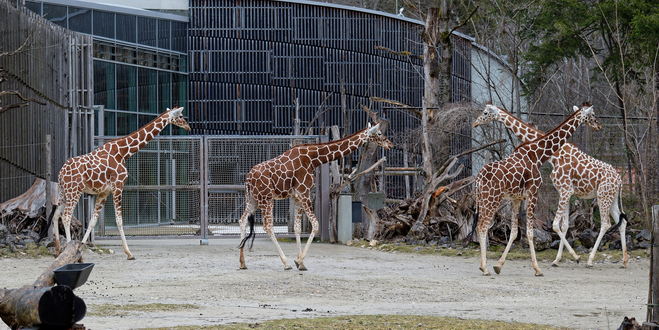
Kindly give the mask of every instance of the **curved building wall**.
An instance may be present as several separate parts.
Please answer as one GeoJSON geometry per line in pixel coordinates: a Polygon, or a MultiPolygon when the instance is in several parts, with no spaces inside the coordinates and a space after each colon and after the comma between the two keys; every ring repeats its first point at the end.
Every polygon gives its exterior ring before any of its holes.
{"type": "MultiPolygon", "coordinates": [[[[299,100],[301,128],[335,125],[343,126],[345,105],[352,132],[365,126],[366,116],[359,105],[370,105],[369,97],[376,96],[394,100],[413,106],[420,106],[423,90],[421,62],[422,46],[420,35],[422,27],[419,22],[382,13],[348,7],[303,1],[223,0],[190,0],[189,50],[190,60],[190,117],[196,134],[290,134],[293,130],[295,111],[295,98],[299,100]],[[383,48],[398,52],[407,51],[411,53],[409,57],[393,54],[383,48]]],[[[469,40],[457,37],[454,84],[458,87],[455,99],[470,99],[469,40]]],[[[412,127],[416,121],[401,115],[400,121],[391,123],[394,130],[412,127]]],[[[374,110],[382,111],[382,104],[370,104],[374,110]]]]}

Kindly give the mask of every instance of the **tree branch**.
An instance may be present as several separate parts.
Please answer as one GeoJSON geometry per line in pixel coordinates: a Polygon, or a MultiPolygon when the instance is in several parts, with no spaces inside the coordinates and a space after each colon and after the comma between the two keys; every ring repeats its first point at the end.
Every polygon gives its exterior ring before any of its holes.
{"type": "Polygon", "coordinates": [[[466,24],[477,11],[479,8],[479,6],[476,6],[464,21],[461,22],[457,25],[451,29],[448,35],[452,35],[452,33],[466,24]]]}

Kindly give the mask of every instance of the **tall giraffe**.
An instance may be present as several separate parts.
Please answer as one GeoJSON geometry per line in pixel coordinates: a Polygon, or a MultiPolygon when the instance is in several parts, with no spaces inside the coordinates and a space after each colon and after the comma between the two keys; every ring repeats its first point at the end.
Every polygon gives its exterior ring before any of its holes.
{"type": "Polygon", "coordinates": [[[253,214],[258,206],[263,216],[263,227],[277,249],[285,270],[291,269],[286,257],[277,241],[273,229],[273,208],[274,200],[280,199],[293,198],[298,208],[295,218],[294,227],[298,251],[298,255],[294,260],[296,267],[302,271],[307,270],[303,262],[313,239],[318,230],[318,221],[314,215],[310,193],[314,183],[314,170],[322,164],[337,160],[349,154],[368,142],[374,142],[388,150],[394,145],[380,132],[380,123],[372,127],[369,123],[368,127],[343,139],[326,143],[297,145],[280,155],[272,159],[253,166],[246,176],[246,207],[240,219],[241,238],[240,251],[240,269],[246,269],[244,257],[244,242],[253,235],[254,218],[253,214]],[[312,230],[303,251],[300,238],[302,217],[305,213],[312,226],[312,230]],[[251,230],[249,236],[245,237],[247,220],[249,220],[251,230]]]}
{"type": "MultiPolygon", "coordinates": [[[[613,219],[615,225],[619,227],[623,256],[623,267],[627,267],[629,257],[627,252],[626,241],[626,216],[622,209],[621,193],[622,185],[622,179],[613,166],[588,155],[572,144],[567,143],[550,159],[553,169],[551,175],[552,182],[559,194],[558,208],[553,223],[553,230],[560,236],[560,244],[556,257],[551,266],[557,266],[562,257],[564,245],[577,261],[581,258],[574,251],[566,239],[567,231],[569,227],[569,201],[571,196],[575,194],[578,198],[587,199],[596,198],[600,209],[601,221],[600,232],[588,258],[587,267],[592,267],[592,263],[603,236],[610,227],[609,214],[613,219]]],[[[529,142],[541,137],[544,133],[528,125],[521,120],[505,110],[492,105],[488,104],[474,123],[474,127],[496,121],[500,121],[518,137],[523,142],[529,142]]],[[[580,109],[575,106],[574,111],[580,109]]]]}
{"type": "MultiPolygon", "coordinates": [[[[136,153],[165,128],[170,123],[189,131],[190,127],[182,115],[183,107],[178,107],[167,111],[139,129],[124,137],[107,142],[90,153],[68,159],[61,168],[59,175],[60,204],[53,217],[54,228],[58,228],[58,220],[61,214],[67,241],[71,241],[70,228],[71,217],[80,197],[84,193],[97,196],[94,211],[82,241],[85,243],[97,221],[99,212],[102,208],[107,197],[113,194],[117,227],[122,240],[123,249],[129,261],[135,259],[128,248],[123,228],[122,211],[121,205],[123,188],[128,174],[124,160],[136,153]]],[[[60,252],[59,231],[55,229],[55,237],[56,251],[60,252]]]]}
{"type": "Polygon", "coordinates": [[[594,115],[594,111],[592,105],[585,105],[559,125],[540,138],[520,145],[512,154],[503,160],[487,164],[480,170],[476,178],[478,218],[476,225],[481,250],[480,269],[485,276],[490,274],[486,267],[487,233],[492,224],[493,217],[500,205],[502,199],[512,199],[511,234],[508,243],[502,255],[494,269],[496,273],[500,273],[506,257],[517,234],[518,224],[517,216],[521,202],[526,199],[527,217],[527,237],[531,258],[532,266],[537,277],[543,275],[537,263],[533,239],[536,219],[534,214],[538,191],[542,181],[540,166],[561,148],[581,124],[587,123],[596,130],[599,126],[594,115]]]}

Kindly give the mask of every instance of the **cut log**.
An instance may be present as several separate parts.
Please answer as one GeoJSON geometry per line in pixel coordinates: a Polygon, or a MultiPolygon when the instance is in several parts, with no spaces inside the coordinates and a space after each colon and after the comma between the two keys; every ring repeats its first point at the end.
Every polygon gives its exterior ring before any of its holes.
{"type": "Polygon", "coordinates": [[[16,289],[0,289],[0,317],[6,325],[14,329],[39,325],[41,329],[67,329],[84,317],[86,310],[85,302],[80,298],[75,296],[71,288],[64,286],[55,286],[54,270],[66,264],[79,262],[82,258],[81,249],[83,245],[78,241],[73,241],[66,244],[64,251],[53,262],[37,279],[33,284],[16,289]]]}

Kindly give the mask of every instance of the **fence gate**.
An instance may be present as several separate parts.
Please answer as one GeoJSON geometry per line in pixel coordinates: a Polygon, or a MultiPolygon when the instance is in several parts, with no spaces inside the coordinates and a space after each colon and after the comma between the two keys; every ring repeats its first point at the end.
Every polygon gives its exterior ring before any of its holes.
{"type": "MultiPolygon", "coordinates": [[[[126,161],[129,173],[123,196],[122,208],[125,234],[130,237],[191,237],[208,238],[239,234],[238,220],[244,209],[244,184],[245,176],[254,164],[273,158],[299,143],[316,143],[326,139],[322,136],[178,136],[174,137],[158,137],[126,161]]],[[[294,205],[288,199],[275,202],[274,219],[276,233],[285,235],[293,233],[294,205]]],[[[114,206],[109,197],[94,232],[97,238],[117,237],[114,206]]],[[[327,218],[328,203],[327,190],[321,187],[327,186],[326,168],[319,170],[326,175],[318,175],[314,192],[316,204],[315,209],[319,219],[327,218]]],[[[263,235],[260,212],[256,212],[256,232],[263,235]]],[[[100,138],[96,143],[100,144],[112,138],[100,138]]]]}

